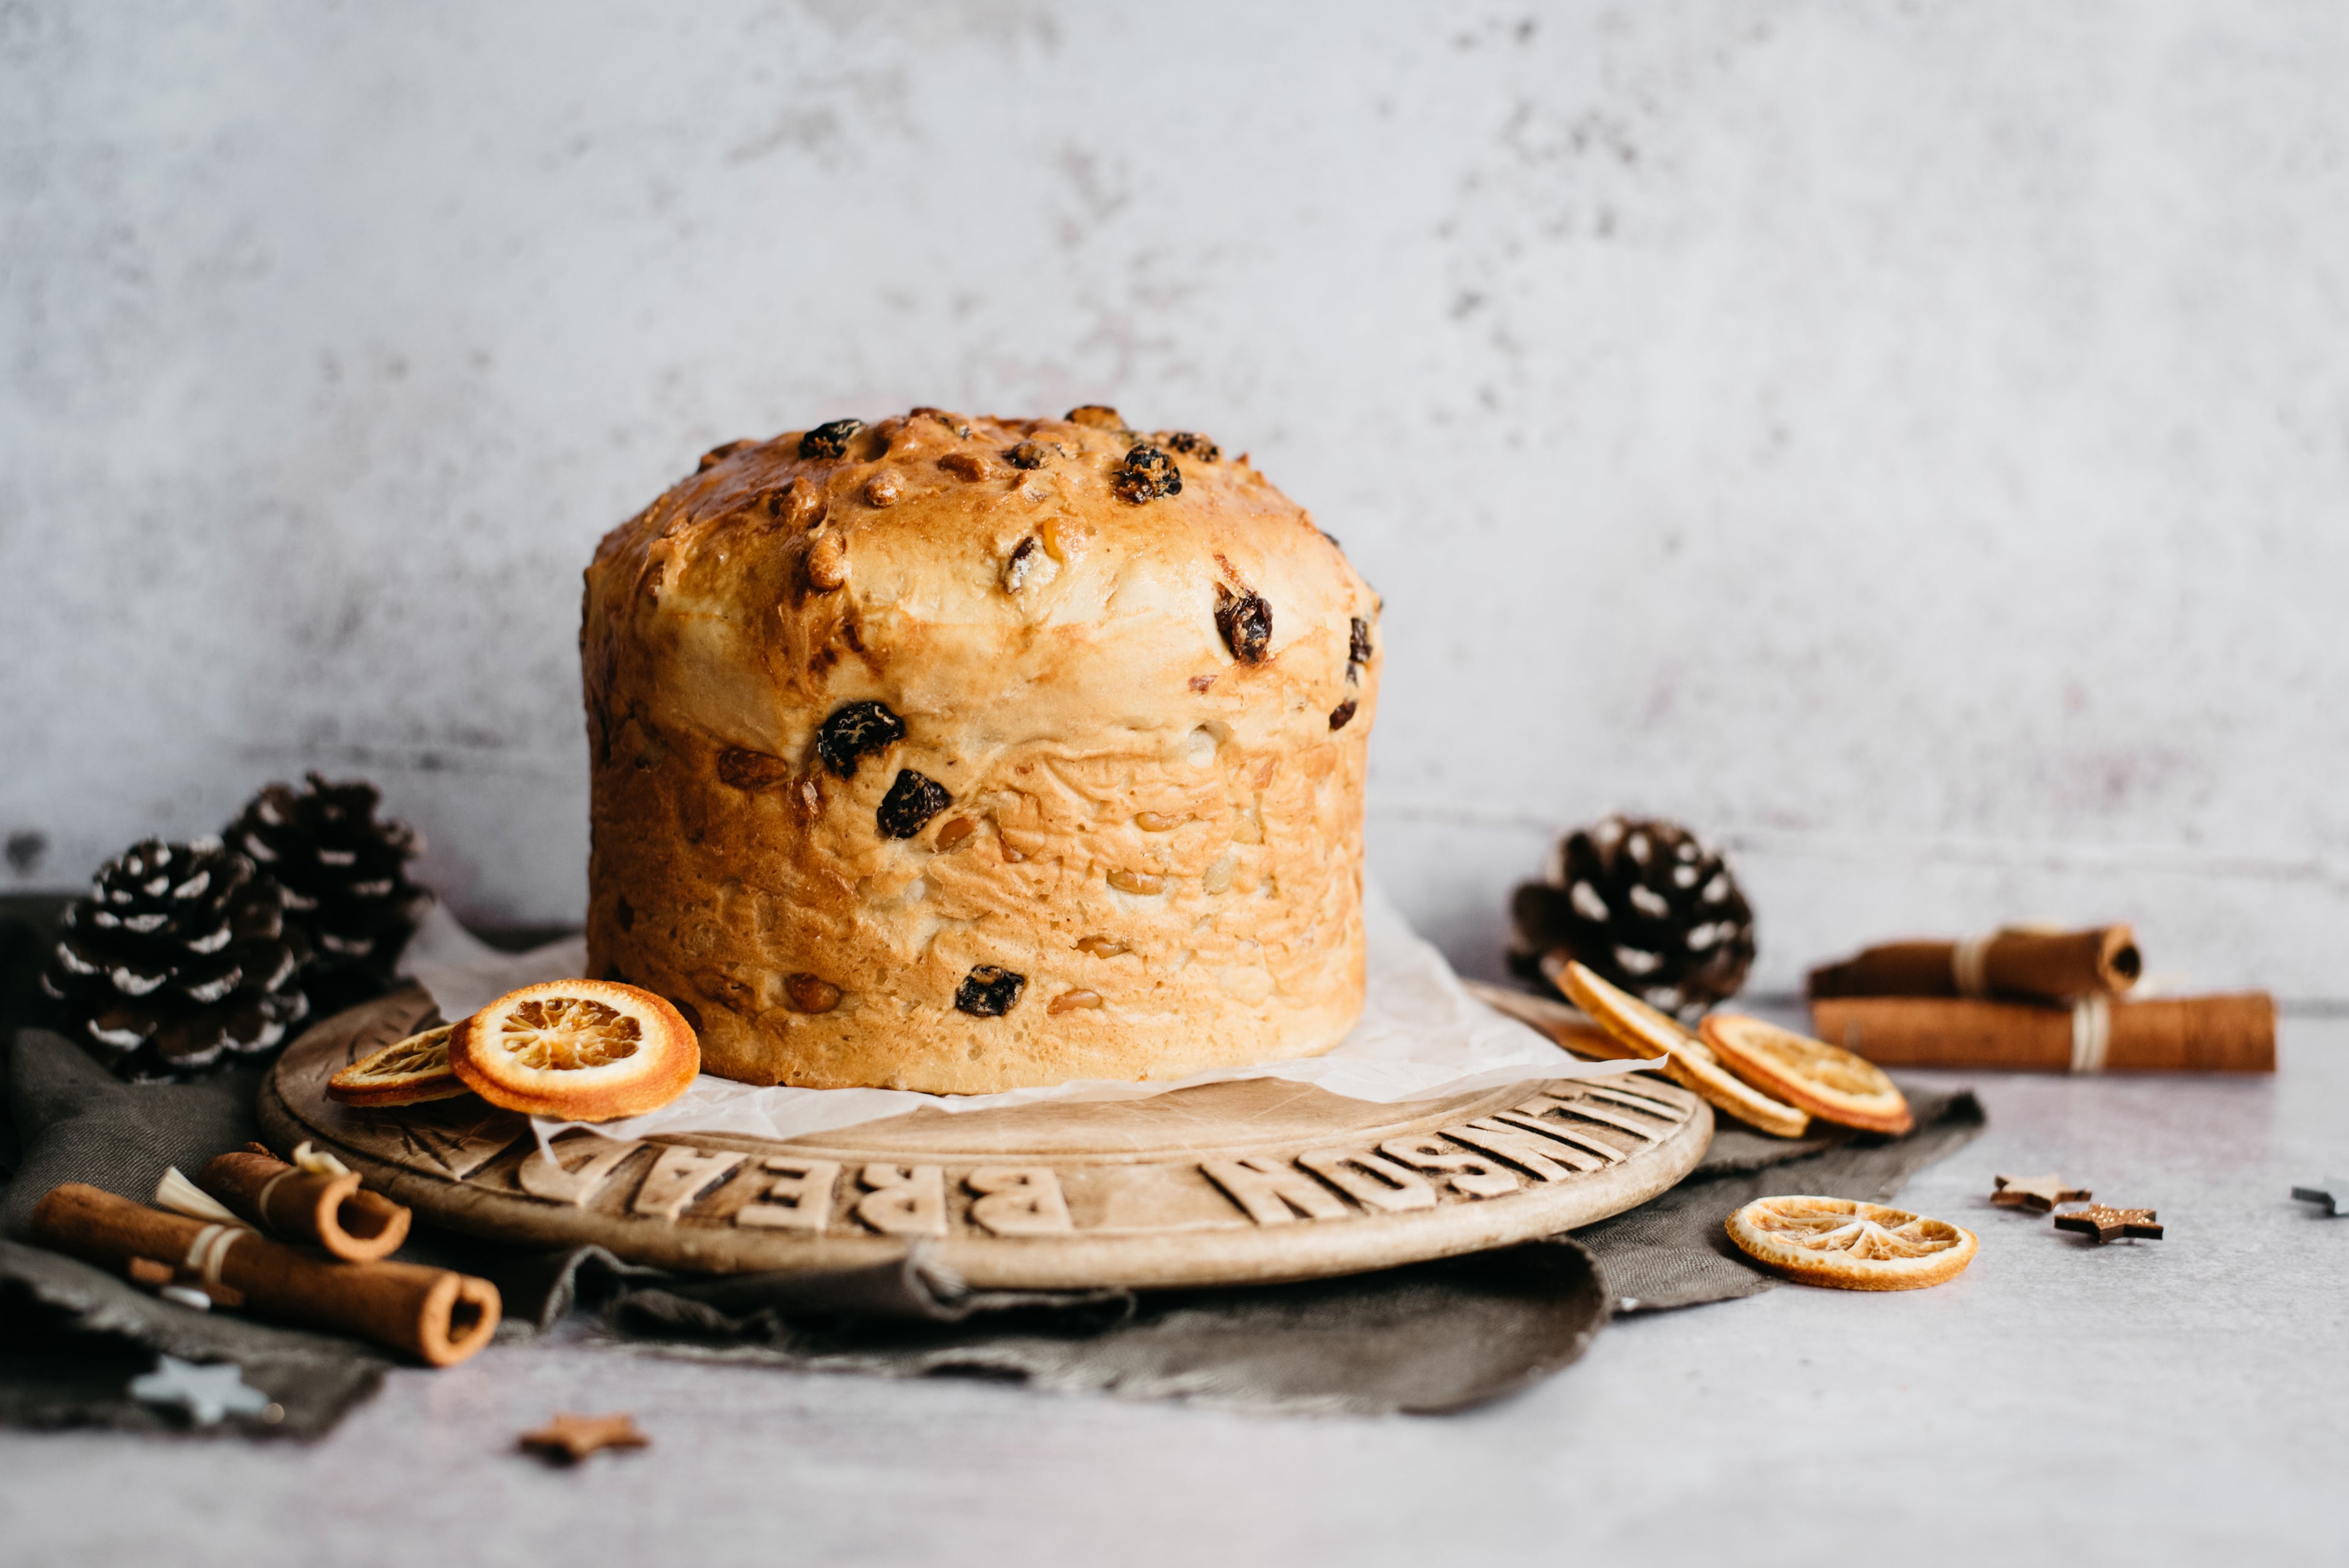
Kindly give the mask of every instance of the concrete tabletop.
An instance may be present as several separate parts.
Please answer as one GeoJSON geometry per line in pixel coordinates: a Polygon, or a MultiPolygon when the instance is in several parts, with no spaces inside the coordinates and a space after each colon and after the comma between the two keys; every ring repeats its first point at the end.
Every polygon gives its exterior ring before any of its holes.
{"type": "Polygon", "coordinates": [[[73,1433],[0,1432],[0,1563],[623,1563],[711,1568],[721,1563],[1589,1563],[2349,1562],[2341,1461],[2349,1451],[2349,1230],[2288,1194],[2349,1159],[2349,1019],[2289,1017],[2273,1080],[1969,1075],[1991,1116],[1982,1139],[1912,1181],[1903,1202],[1979,1231],[1979,1260],[1946,1287],[1881,1296],[1785,1286],[1749,1300],[1618,1320],[1580,1364],[1516,1399],[1448,1417],[1266,1417],[957,1380],[907,1382],[734,1367],[597,1344],[584,1327],[440,1372],[403,1371],[315,1447],[73,1433]],[[2099,1247],[1988,1202],[1992,1173],[2055,1170],[2112,1201],[2158,1209],[2168,1238],[2099,1247]],[[563,1472],[514,1452],[515,1436],[558,1409],[632,1411],[654,1445],[563,1472]]]}

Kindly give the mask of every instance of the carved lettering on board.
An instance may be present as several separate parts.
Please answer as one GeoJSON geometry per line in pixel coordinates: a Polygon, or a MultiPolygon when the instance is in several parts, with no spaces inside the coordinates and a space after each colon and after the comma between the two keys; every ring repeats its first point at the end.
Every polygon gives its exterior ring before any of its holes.
{"type": "Polygon", "coordinates": [[[854,1207],[857,1217],[874,1230],[890,1235],[942,1236],[947,1232],[942,1167],[867,1164],[861,1172],[861,1184],[868,1189],[854,1207]]]}
{"type": "Polygon", "coordinates": [[[1663,1135],[1623,1112],[1609,1108],[1588,1099],[1578,1099],[1562,1104],[1560,1108],[1565,1115],[1577,1116],[1614,1127],[1632,1135],[1650,1144],[1660,1143],[1663,1135]]]}
{"type": "Polygon", "coordinates": [[[1391,1213],[1436,1208],[1439,1198],[1433,1185],[1416,1172],[1366,1149],[1332,1148],[1309,1151],[1299,1156],[1297,1162],[1371,1210],[1391,1213]]]}
{"type": "Polygon", "coordinates": [[[1424,1172],[1442,1173],[1454,1191],[1470,1198],[1495,1197],[1518,1190],[1524,1183],[1517,1174],[1489,1156],[1466,1150],[1430,1135],[1388,1139],[1380,1145],[1381,1152],[1404,1165],[1424,1172]]]}
{"type": "Polygon", "coordinates": [[[1686,1107],[1676,1106],[1661,1098],[1612,1085],[1589,1085],[1581,1091],[1583,1097],[1611,1101],[1674,1124],[1685,1123],[1692,1114],[1686,1107]]]}
{"type": "Polygon", "coordinates": [[[1259,1225],[1288,1224],[1299,1216],[1314,1220],[1342,1219],[1349,1213],[1341,1200],[1309,1177],[1284,1163],[1264,1157],[1250,1156],[1236,1160],[1203,1161],[1199,1168],[1259,1225]]]}
{"type": "Polygon", "coordinates": [[[611,1139],[587,1133],[564,1137],[548,1148],[534,1149],[516,1169],[516,1181],[523,1191],[542,1199],[585,1207],[628,1157],[645,1146],[640,1141],[611,1139]]]}
{"type": "Polygon", "coordinates": [[[972,1220],[998,1236],[1028,1236],[1063,1233],[1074,1229],[1056,1172],[1045,1167],[996,1167],[973,1169],[965,1179],[977,1197],[970,1209],[972,1220]]]}
{"type": "Polygon", "coordinates": [[[705,1151],[679,1144],[665,1147],[639,1185],[630,1209],[637,1215],[674,1220],[707,1188],[742,1162],[746,1156],[735,1151],[705,1151]]]}
{"type": "Polygon", "coordinates": [[[1444,1128],[1444,1137],[1497,1157],[1532,1175],[1538,1182],[1548,1183],[1566,1179],[1570,1174],[1567,1165],[1583,1170],[1599,1168],[1604,1162],[1586,1152],[1492,1118],[1479,1118],[1470,1123],[1444,1128]]]}
{"type": "Polygon", "coordinates": [[[398,1150],[395,1159],[411,1166],[425,1158],[461,1181],[496,1158],[526,1132],[527,1120],[514,1113],[474,1104],[467,1107],[429,1104],[405,1115],[365,1114],[360,1124],[374,1141],[398,1150]]]}
{"type": "Polygon", "coordinates": [[[735,1212],[737,1226],[798,1231],[820,1235],[828,1228],[840,1167],[839,1162],[780,1157],[763,1158],[760,1169],[771,1175],[758,1196],[735,1212]]]}
{"type": "Polygon", "coordinates": [[[1512,1109],[1477,1121],[1477,1126],[1491,1126],[1513,1131],[1526,1129],[1540,1137],[1545,1153],[1580,1172],[1599,1169],[1624,1159],[1623,1152],[1608,1142],[1568,1123],[1538,1117],[1512,1109]]]}
{"type": "Polygon", "coordinates": [[[1595,1157],[1599,1165],[1619,1163],[1626,1158],[1623,1151],[1596,1136],[1566,1123],[1544,1119],[1541,1110],[1555,1107],[1557,1102],[1536,1101],[1498,1114],[1497,1120],[1535,1130],[1547,1137],[1568,1144],[1595,1157]]]}

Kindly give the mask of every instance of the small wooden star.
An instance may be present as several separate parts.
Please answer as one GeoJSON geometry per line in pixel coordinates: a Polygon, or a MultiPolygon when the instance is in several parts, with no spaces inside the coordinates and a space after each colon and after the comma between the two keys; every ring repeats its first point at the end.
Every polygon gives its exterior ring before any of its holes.
{"type": "Polygon", "coordinates": [[[2105,1204],[2092,1204],[2085,1208],[2057,1214],[2053,1221],[2055,1228],[2092,1236],[2098,1244],[2116,1239],[2162,1239],[2164,1227],[2156,1222],[2156,1211],[2149,1210],[2117,1209],[2105,1204]]]}
{"type": "Polygon", "coordinates": [[[649,1446],[649,1439],[636,1428],[632,1416],[624,1412],[598,1417],[559,1412],[542,1428],[521,1435],[520,1446],[541,1452],[552,1461],[574,1465],[599,1449],[609,1448],[641,1448],[649,1446]]]}
{"type": "Polygon", "coordinates": [[[2088,1200],[2092,1196],[2090,1189],[2067,1187],[2054,1172],[2042,1175],[2017,1178],[2002,1175],[1995,1176],[1992,1201],[1999,1206],[2018,1207],[2035,1213],[2046,1213],[2061,1203],[2088,1200]]]}
{"type": "Polygon", "coordinates": [[[2327,1217],[2342,1217],[2349,1214],[2349,1181],[2338,1177],[2327,1177],[2320,1183],[2309,1186],[2294,1186],[2292,1189],[2292,1199],[2322,1205],[2327,1217]]]}

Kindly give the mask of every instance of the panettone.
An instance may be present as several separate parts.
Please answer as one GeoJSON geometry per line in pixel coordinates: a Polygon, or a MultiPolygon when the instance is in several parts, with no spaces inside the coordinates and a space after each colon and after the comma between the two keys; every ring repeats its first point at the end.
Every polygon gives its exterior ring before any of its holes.
{"type": "Polygon", "coordinates": [[[1326,1051],[1355,1021],[1364,992],[1360,860],[1365,761],[1381,666],[1376,597],[1329,536],[1247,462],[1188,432],[1137,433],[1108,408],[1082,408],[1058,421],[968,418],[926,408],[867,426],[847,420],[709,452],[698,472],[605,539],[587,572],[582,648],[592,760],[590,972],[657,991],[698,1026],[707,1070],[748,1082],[977,1093],[1085,1078],[1153,1079],[1326,1051]]]}

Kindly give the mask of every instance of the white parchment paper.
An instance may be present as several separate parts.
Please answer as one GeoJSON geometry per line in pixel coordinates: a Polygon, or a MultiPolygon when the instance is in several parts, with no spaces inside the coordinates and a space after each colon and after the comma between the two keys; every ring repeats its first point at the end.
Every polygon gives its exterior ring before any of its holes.
{"type": "MultiPolygon", "coordinates": [[[[1200,1084],[1270,1077],[1309,1084],[1345,1097],[1381,1103],[1432,1098],[1526,1079],[1609,1076],[1652,1065],[1639,1060],[1585,1062],[1470,996],[1437,950],[1415,935],[1372,883],[1365,890],[1367,998],[1360,1021],[1338,1045],[1323,1055],[1210,1071],[1168,1081],[1092,1080],[983,1095],[954,1096],[895,1090],[757,1087],[704,1074],[676,1101],[648,1115],[599,1125],[534,1121],[542,1145],[574,1127],[617,1138],[700,1131],[786,1138],[903,1115],[925,1106],[957,1113],[1046,1102],[1144,1098],[1200,1084]]],[[[585,971],[585,939],[572,938],[522,954],[503,954],[481,943],[436,904],[409,944],[399,968],[430,991],[444,1017],[461,1018],[512,989],[541,981],[573,977],[585,971]]]]}

